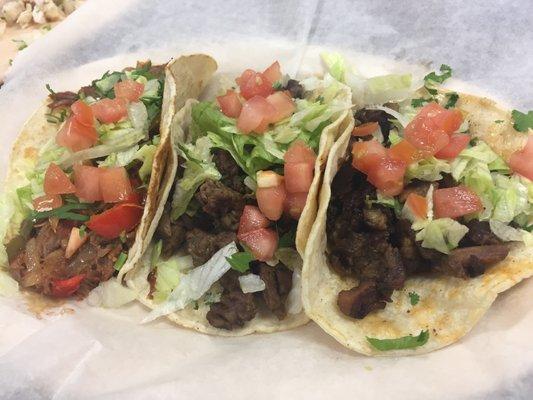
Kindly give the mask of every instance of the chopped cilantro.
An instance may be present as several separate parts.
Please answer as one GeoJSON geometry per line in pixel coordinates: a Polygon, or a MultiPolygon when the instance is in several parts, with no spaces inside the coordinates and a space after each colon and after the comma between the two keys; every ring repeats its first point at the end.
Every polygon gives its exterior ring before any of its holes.
{"type": "Polygon", "coordinates": [[[276,82],[272,85],[272,88],[275,90],[281,90],[283,87],[282,83],[279,81],[278,81],[276,82]]]}
{"type": "Polygon", "coordinates": [[[123,252],[121,252],[118,257],[114,265],[114,269],[118,271],[120,270],[125,263],[127,259],[127,254],[123,252]]]}
{"type": "Polygon", "coordinates": [[[451,108],[455,107],[456,103],[459,98],[459,96],[457,93],[453,92],[446,95],[447,99],[448,99],[445,105],[445,108],[451,108]]]}
{"type": "Polygon", "coordinates": [[[425,85],[426,90],[432,95],[436,95],[437,93],[436,85],[441,84],[446,80],[452,76],[452,69],[448,65],[442,64],[440,68],[441,75],[435,72],[431,72],[424,77],[425,85]]]}
{"type": "Polygon", "coordinates": [[[54,93],[55,95],[55,91],[51,88],[49,84],[47,83],[45,86],[45,87],[49,92],[49,93],[53,95],[54,93]]]}
{"type": "Polygon", "coordinates": [[[49,113],[45,114],[46,119],[49,123],[58,124],[62,123],[66,118],[68,113],[66,109],[62,109],[58,112],[54,113],[49,113]]]}
{"type": "Polygon", "coordinates": [[[282,235],[279,240],[278,243],[278,248],[281,248],[294,247],[295,243],[296,231],[294,230],[290,230],[282,235]]]}
{"type": "Polygon", "coordinates": [[[528,111],[528,113],[523,113],[517,110],[512,110],[512,116],[514,123],[513,128],[520,132],[526,132],[530,129],[533,129],[533,110],[528,111]]]}
{"type": "Polygon", "coordinates": [[[499,124],[504,123],[504,120],[496,120],[493,122],[499,124]]]}
{"type": "Polygon", "coordinates": [[[81,225],[79,228],[79,234],[80,238],[83,238],[86,234],[86,229],[87,229],[86,225],[81,225]]]}
{"type": "Polygon", "coordinates": [[[198,301],[194,301],[194,310],[198,310],[199,309],[199,305],[198,301]]]}
{"type": "Polygon", "coordinates": [[[28,47],[28,45],[24,40],[18,39],[12,39],[13,42],[17,44],[18,44],[18,50],[20,51],[28,47]]]}
{"type": "Polygon", "coordinates": [[[317,97],[316,101],[322,104],[323,104],[325,100],[324,101],[324,97],[321,95],[317,97]]]}
{"type": "Polygon", "coordinates": [[[418,304],[419,300],[420,300],[420,296],[415,292],[409,292],[408,295],[409,296],[411,305],[415,305],[418,304]]]}
{"type": "Polygon", "coordinates": [[[40,28],[44,31],[50,31],[52,28],[50,24],[45,24],[47,25],[44,25],[40,28]]]}
{"type": "Polygon", "coordinates": [[[13,64],[13,59],[9,59],[8,62],[11,67],[13,64]]]}
{"type": "Polygon", "coordinates": [[[239,252],[235,253],[229,257],[226,257],[227,261],[228,261],[232,268],[242,273],[247,271],[250,266],[250,262],[254,259],[252,255],[249,251],[239,252]]]}
{"type": "Polygon", "coordinates": [[[74,220],[84,222],[90,219],[88,216],[72,212],[72,210],[82,210],[87,209],[92,205],[87,203],[70,203],[63,206],[53,210],[40,212],[34,211],[30,214],[30,219],[33,221],[52,217],[56,217],[60,219],[74,220]]]}
{"type": "Polygon", "coordinates": [[[419,332],[421,333],[417,336],[410,335],[398,338],[392,339],[381,339],[366,337],[367,341],[376,349],[382,351],[409,349],[421,346],[427,343],[429,336],[429,330],[419,332]]]}
{"type": "Polygon", "coordinates": [[[420,107],[433,100],[430,98],[419,98],[417,99],[412,99],[411,104],[412,107],[420,107]]]}

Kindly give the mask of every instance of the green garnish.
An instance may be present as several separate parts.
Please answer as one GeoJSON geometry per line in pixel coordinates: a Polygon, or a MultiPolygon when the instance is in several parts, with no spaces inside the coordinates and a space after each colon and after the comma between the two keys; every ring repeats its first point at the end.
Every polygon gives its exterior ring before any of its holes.
{"type": "Polygon", "coordinates": [[[528,113],[523,113],[517,110],[512,110],[512,116],[514,123],[513,125],[514,129],[520,132],[527,132],[529,129],[533,129],[533,110],[528,111],[528,113]]]}
{"type": "Polygon", "coordinates": [[[417,336],[410,335],[398,338],[392,339],[381,339],[366,337],[367,341],[376,349],[380,351],[398,350],[415,348],[426,344],[429,338],[429,330],[419,332],[421,333],[417,336]]]}
{"type": "Polygon", "coordinates": [[[495,120],[494,122],[498,124],[504,123],[504,120],[495,120]]]}
{"type": "Polygon", "coordinates": [[[275,90],[281,90],[283,87],[282,83],[279,81],[278,81],[276,82],[272,85],[272,88],[275,90]]]}
{"type": "Polygon", "coordinates": [[[228,261],[232,268],[242,273],[247,271],[250,266],[250,262],[254,259],[252,255],[249,251],[239,252],[235,253],[229,257],[226,257],[227,261],[228,261]]]}
{"type": "Polygon", "coordinates": [[[162,249],[162,240],[158,240],[154,246],[151,256],[151,265],[154,266],[158,264],[161,255],[162,249]]]}
{"type": "Polygon", "coordinates": [[[198,301],[194,301],[194,310],[198,310],[199,309],[199,305],[198,301]]]}
{"type": "Polygon", "coordinates": [[[437,89],[434,87],[438,84],[441,84],[452,76],[452,69],[448,65],[442,64],[440,68],[441,75],[435,72],[428,73],[424,78],[425,83],[425,87],[428,92],[433,95],[437,95],[437,89]]]}
{"type": "Polygon", "coordinates": [[[283,248],[294,247],[295,244],[296,232],[295,230],[290,230],[282,235],[279,240],[278,243],[278,248],[283,248]]]}
{"type": "Polygon", "coordinates": [[[71,220],[84,222],[90,219],[88,216],[71,212],[73,210],[82,210],[87,209],[92,205],[88,203],[70,203],[58,208],[48,211],[38,212],[34,210],[30,213],[30,219],[33,221],[54,217],[61,219],[71,220]]]}
{"type": "Polygon", "coordinates": [[[419,98],[417,99],[412,99],[411,104],[412,107],[421,107],[427,103],[432,101],[432,99],[430,98],[419,98]]]}
{"type": "Polygon", "coordinates": [[[448,99],[446,105],[445,103],[445,108],[451,108],[455,107],[456,103],[459,98],[459,96],[457,93],[453,92],[452,93],[446,94],[446,95],[448,99]]]}
{"type": "Polygon", "coordinates": [[[57,93],[52,89],[51,89],[50,85],[47,83],[45,86],[45,87],[49,92],[49,93],[53,95],[53,94],[57,93]]]}
{"type": "Polygon", "coordinates": [[[17,44],[18,44],[18,50],[20,51],[28,47],[28,45],[24,40],[18,39],[12,39],[13,42],[17,44]]]}
{"type": "Polygon", "coordinates": [[[418,304],[419,300],[420,300],[420,296],[415,292],[409,292],[408,295],[409,296],[411,305],[415,305],[418,304]]]}
{"type": "Polygon", "coordinates": [[[8,62],[11,67],[13,63],[13,59],[9,59],[8,62]]]}
{"type": "Polygon", "coordinates": [[[86,229],[87,229],[86,225],[81,225],[79,228],[79,234],[80,238],[83,238],[86,234],[86,229]]]}
{"type": "Polygon", "coordinates": [[[45,115],[47,122],[55,124],[59,124],[65,121],[66,117],[67,117],[68,113],[66,109],[62,109],[57,113],[46,113],[45,115]]]}
{"type": "Polygon", "coordinates": [[[120,271],[120,270],[125,263],[127,259],[127,254],[123,252],[121,252],[118,257],[114,265],[114,269],[118,271],[120,271]]]}
{"type": "Polygon", "coordinates": [[[50,31],[52,28],[50,24],[45,24],[47,25],[44,25],[40,28],[44,31],[50,31]]]}

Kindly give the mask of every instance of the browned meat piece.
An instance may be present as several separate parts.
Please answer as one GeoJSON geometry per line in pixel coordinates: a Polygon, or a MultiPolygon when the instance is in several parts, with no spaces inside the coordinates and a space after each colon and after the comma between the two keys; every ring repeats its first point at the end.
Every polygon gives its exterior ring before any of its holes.
{"type": "Polygon", "coordinates": [[[483,274],[487,268],[500,261],[506,258],[510,250],[509,244],[499,244],[497,245],[492,245],[468,247],[455,249],[446,257],[442,258],[440,263],[435,265],[435,270],[445,274],[465,278],[474,277],[483,274]]]}
{"type": "Polygon", "coordinates": [[[288,90],[293,98],[303,98],[304,96],[304,88],[298,81],[293,79],[289,79],[284,89],[284,90],[288,90]]]}
{"type": "MultiPolygon", "coordinates": [[[[164,76],[164,72],[166,65],[167,64],[152,65],[151,61],[139,61],[136,63],[136,67],[135,69],[143,69],[148,67],[149,69],[149,73],[153,75],[156,78],[163,78],[164,76]]],[[[127,68],[124,70],[128,69],[132,69],[134,68],[127,68]]]]}
{"type": "Polygon", "coordinates": [[[79,97],[77,93],[67,91],[63,92],[50,93],[49,97],[51,100],[51,104],[50,102],[49,107],[52,111],[58,108],[67,108],[71,106],[79,97]]]}
{"type": "Polygon", "coordinates": [[[240,284],[238,278],[241,274],[238,271],[231,269],[223,275],[220,279],[219,282],[223,289],[227,291],[241,290],[240,289],[240,284]]]}
{"type": "Polygon", "coordinates": [[[401,257],[407,273],[409,275],[419,272],[423,272],[428,270],[429,263],[421,256],[419,248],[415,238],[415,233],[411,228],[411,221],[404,219],[398,219],[394,226],[395,230],[394,235],[395,246],[399,249],[401,257]]]}
{"type": "Polygon", "coordinates": [[[199,229],[195,228],[186,232],[186,246],[188,254],[192,256],[194,266],[198,266],[203,264],[209,260],[218,250],[236,239],[236,235],[235,232],[228,231],[219,233],[209,233],[199,229]]]}
{"type": "Polygon", "coordinates": [[[391,209],[378,205],[372,205],[372,208],[363,208],[363,218],[365,225],[369,228],[373,230],[381,231],[392,230],[392,224],[393,218],[391,209]]]}
{"type": "Polygon", "coordinates": [[[463,240],[465,244],[474,246],[477,245],[493,245],[502,243],[501,241],[491,230],[488,222],[482,221],[473,220],[465,224],[469,229],[463,240]]]}
{"type": "Polygon", "coordinates": [[[98,98],[99,96],[96,90],[93,86],[84,86],[77,92],[81,95],[82,93],[84,97],[90,96],[94,98],[98,98]]]}
{"type": "Polygon", "coordinates": [[[230,153],[224,150],[217,149],[214,153],[213,160],[218,170],[222,176],[222,182],[230,188],[242,194],[249,192],[249,190],[244,183],[244,178],[245,176],[238,165],[233,158],[230,153]]]}
{"type": "Polygon", "coordinates": [[[371,312],[377,310],[384,309],[386,305],[385,299],[383,299],[376,282],[372,281],[362,281],[360,285],[349,290],[344,290],[339,293],[337,301],[337,304],[342,313],[350,317],[358,319],[362,319],[371,312]]]}
{"type": "Polygon", "coordinates": [[[211,305],[209,310],[206,315],[208,322],[213,326],[220,329],[231,330],[238,328],[243,327],[245,322],[252,320],[255,316],[257,312],[252,293],[244,293],[238,288],[232,291],[225,291],[222,295],[220,301],[211,305]]]}
{"type": "Polygon", "coordinates": [[[391,128],[391,124],[388,119],[394,119],[394,117],[381,110],[359,109],[355,114],[355,118],[362,123],[374,122],[378,122],[386,142],[388,140],[388,136],[391,128]]]}
{"type": "Polygon", "coordinates": [[[185,234],[186,230],[181,222],[181,218],[175,222],[171,222],[170,207],[166,207],[162,215],[156,230],[156,237],[162,240],[162,250],[161,254],[163,258],[169,258],[178,251],[185,241],[185,234]]]}
{"type": "MultiPolygon", "coordinates": [[[[418,180],[414,180],[406,186],[398,198],[401,203],[404,203],[407,199],[407,198],[410,193],[414,193],[423,197],[425,197],[432,183],[418,180]]],[[[432,184],[436,186],[436,182],[432,184]]]]}
{"type": "Polygon", "coordinates": [[[241,214],[245,204],[243,196],[234,190],[227,187],[222,183],[217,181],[208,180],[200,186],[195,195],[196,200],[200,203],[203,211],[212,217],[215,221],[215,226],[221,230],[237,230],[241,214]]]}
{"type": "Polygon", "coordinates": [[[457,186],[458,184],[454,179],[452,175],[450,174],[444,173],[442,174],[443,178],[442,179],[438,181],[439,187],[440,188],[449,188],[457,186]]]}
{"type": "Polygon", "coordinates": [[[266,305],[269,310],[274,313],[279,320],[282,320],[286,315],[285,301],[292,287],[292,272],[282,264],[278,264],[276,267],[272,267],[264,263],[259,263],[259,275],[265,283],[265,290],[261,292],[266,305]]]}
{"type": "Polygon", "coordinates": [[[157,280],[157,267],[154,267],[150,272],[147,277],[147,280],[149,284],[149,292],[147,296],[148,299],[153,299],[153,294],[155,293],[157,280]]]}

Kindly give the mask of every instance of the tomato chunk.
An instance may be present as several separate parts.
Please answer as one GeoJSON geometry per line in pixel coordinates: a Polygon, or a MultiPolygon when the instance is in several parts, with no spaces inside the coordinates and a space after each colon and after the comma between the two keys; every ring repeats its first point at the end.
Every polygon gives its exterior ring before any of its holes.
{"type": "Polygon", "coordinates": [[[243,210],[240,219],[238,231],[238,238],[242,235],[258,229],[264,228],[268,227],[270,223],[268,219],[263,214],[258,207],[250,205],[246,205],[243,210]]]}
{"type": "Polygon", "coordinates": [[[45,195],[36,198],[32,200],[33,209],[39,212],[48,211],[61,207],[63,205],[63,201],[60,195],[45,195]]]}
{"type": "Polygon", "coordinates": [[[241,75],[241,76],[235,79],[236,83],[240,86],[245,84],[251,77],[255,75],[255,71],[251,69],[246,69],[241,75]]]}
{"type": "Polygon", "coordinates": [[[285,186],[288,193],[308,192],[313,180],[314,172],[314,165],[307,162],[300,163],[286,163],[284,166],[285,186]]]}
{"type": "Polygon", "coordinates": [[[286,199],[284,206],[284,210],[292,219],[298,220],[300,217],[305,207],[307,199],[308,192],[304,192],[302,193],[288,193],[286,199]]]}
{"type": "Polygon", "coordinates": [[[316,154],[304,141],[300,140],[295,140],[290,146],[285,153],[284,158],[285,163],[301,163],[306,162],[314,165],[316,158],[316,154]]]}
{"type": "Polygon", "coordinates": [[[277,248],[278,242],[278,235],[274,230],[266,228],[261,228],[242,235],[239,239],[241,242],[249,248],[255,259],[262,261],[268,261],[272,259],[277,248]]]}
{"type": "Polygon", "coordinates": [[[247,100],[252,98],[255,96],[266,97],[273,93],[274,91],[272,84],[265,76],[263,73],[253,72],[246,81],[240,80],[239,86],[241,95],[247,100]]]}
{"type": "Polygon", "coordinates": [[[112,168],[100,168],[100,188],[102,196],[104,202],[109,203],[118,202],[122,202],[130,196],[133,191],[126,169],[123,167],[116,167],[112,168]]]}
{"type": "Polygon", "coordinates": [[[354,143],[352,147],[352,154],[353,158],[352,163],[353,167],[364,173],[368,173],[371,169],[376,167],[387,155],[386,148],[380,143],[374,139],[369,141],[363,141],[354,143]]]}
{"type": "Polygon", "coordinates": [[[284,184],[275,187],[261,188],[256,189],[256,197],[258,204],[260,210],[269,220],[276,221],[280,219],[282,215],[284,210],[284,206],[287,195],[284,184]]]}
{"type": "Polygon", "coordinates": [[[115,83],[114,87],[115,97],[118,98],[123,98],[131,102],[137,102],[142,95],[144,91],[144,84],[137,82],[133,80],[126,80],[115,83]]]}
{"type": "Polygon", "coordinates": [[[44,190],[47,195],[55,195],[73,193],[77,190],[74,185],[70,180],[69,177],[62,171],[60,167],[53,163],[51,163],[47,169],[45,173],[44,180],[44,190]]]}
{"type": "Polygon", "coordinates": [[[105,98],[96,102],[91,105],[93,111],[96,118],[103,123],[112,123],[117,122],[127,117],[127,100],[123,98],[119,98],[111,99],[105,98]]]}
{"type": "Polygon", "coordinates": [[[438,189],[434,191],[434,210],[436,218],[455,218],[477,212],[482,210],[483,206],[481,201],[477,194],[465,186],[457,186],[457,187],[438,189]]]}
{"type": "Polygon", "coordinates": [[[389,196],[394,196],[399,194],[403,190],[404,184],[404,177],[406,169],[406,165],[404,161],[389,157],[385,157],[387,158],[381,159],[379,163],[371,168],[370,169],[367,176],[367,180],[379,190],[382,194],[389,196]]]}
{"type": "Polygon", "coordinates": [[[219,105],[223,114],[229,117],[233,118],[237,118],[240,114],[242,108],[242,104],[238,94],[232,90],[227,90],[226,94],[222,96],[219,96],[216,98],[219,105]]]}
{"type": "Polygon", "coordinates": [[[292,99],[284,92],[279,91],[267,96],[266,100],[274,107],[275,111],[269,122],[275,123],[284,119],[292,115],[296,109],[296,107],[292,99]]]}
{"type": "Polygon", "coordinates": [[[262,97],[258,96],[255,96],[244,103],[243,107],[237,121],[237,128],[244,133],[249,133],[253,131],[257,133],[263,133],[266,129],[272,117],[276,112],[275,108],[262,97]]]}
{"type": "Polygon", "coordinates": [[[90,106],[81,100],[78,100],[71,105],[71,110],[76,119],[80,124],[91,127],[94,126],[94,115],[92,110],[90,106]]]}
{"type": "Polygon", "coordinates": [[[70,116],[65,122],[59,131],[56,136],[56,143],[59,145],[67,148],[74,152],[89,148],[95,144],[98,139],[98,135],[94,127],[81,124],[74,116],[70,116]]]}
{"type": "Polygon", "coordinates": [[[410,193],[407,197],[406,201],[406,205],[411,211],[413,215],[417,218],[423,219],[427,218],[428,208],[426,198],[415,193],[410,193]]]}
{"type": "Polygon", "coordinates": [[[134,229],[140,221],[143,214],[143,207],[135,204],[119,204],[99,214],[93,215],[86,224],[89,229],[90,229],[100,236],[110,240],[118,237],[124,232],[128,232],[134,229]]]}
{"type": "Polygon", "coordinates": [[[67,279],[60,280],[56,280],[52,281],[51,292],[52,296],[61,298],[68,297],[74,294],[79,288],[82,282],[85,278],[85,274],[79,274],[67,279]]]}
{"type": "Polygon", "coordinates": [[[352,132],[352,136],[361,137],[367,136],[372,134],[378,130],[379,126],[380,125],[376,122],[367,122],[355,127],[354,128],[352,132]]]}
{"type": "Polygon", "coordinates": [[[509,160],[509,165],[512,170],[516,173],[521,175],[533,181],[533,136],[529,136],[527,142],[525,146],[522,150],[517,151],[512,154],[509,160]]]}
{"type": "Polygon", "coordinates": [[[443,159],[452,160],[456,158],[467,146],[470,140],[470,136],[467,134],[455,134],[450,137],[450,141],[448,145],[440,150],[435,155],[436,158],[443,159]]]}
{"type": "Polygon", "coordinates": [[[263,73],[264,77],[271,83],[271,85],[281,80],[282,77],[280,65],[278,61],[276,61],[266,69],[263,73]]]}
{"type": "Polygon", "coordinates": [[[89,202],[100,201],[103,199],[100,185],[100,174],[102,169],[93,166],[75,165],[74,168],[74,183],[76,190],[75,195],[82,200],[89,202]]]}
{"type": "Polygon", "coordinates": [[[389,156],[399,159],[403,161],[408,165],[418,161],[425,158],[424,152],[419,150],[406,140],[401,140],[400,142],[391,147],[388,151],[389,156]]]}

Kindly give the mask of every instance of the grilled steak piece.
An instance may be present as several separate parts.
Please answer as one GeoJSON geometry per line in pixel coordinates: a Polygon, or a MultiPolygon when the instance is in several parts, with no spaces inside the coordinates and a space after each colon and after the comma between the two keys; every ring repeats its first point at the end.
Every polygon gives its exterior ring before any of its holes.
{"type": "Polygon", "coordinates": [[[49,105],[50,110],[54,110],[60,108],[67,108],[71,106],[75,101],[79,99],[78,94],[70,91],[66,91],[64,92],[57,92],[49,94],[48,98],[49,97],[51,101],[49,105]]]}
{"type": "Polygon", "coordinates": [[[220,329],[231,330],[243,327],[245,322],[252,320],[255,316],[257,312],[252,293],[243,293],[240,289],[224,292],[221,297],[220,301],[211,305],[209,310],[206,315],[208,322],[213,326],[220,329]]]}
{"type": "Polygon", "coordinates": [[[192,230],[186,232],[186,247],[187,251],[192,257],[194,266],[198,266],[203,264],[206,262],[220,249],[236,239],[236,235],[235,232],[227,231],[216,233],[210,233],[194,227],[192,230]]]}
{"type": "Polygon", "coordinates": [[[258,267],[260,277],[265,283],[265,290],[261,292],[264,301],[268,309],[273,312],[280,321],[285,317],[287,312],[286,311],[285,302],[292,286],[292,272],[282,264],[278,264],[276,267],[272,267],[264,263],[260,263],[258,267]]]}
{"type": "Polygon", "coordinates": [[[491,230],[488,222],[482,221],[473,220],[465,224],[469,229],[463,240],[465,244],[474,246],[477,245],[494,245],[502,243],[501,241],[491,230]]]}
{"type": "Polygon", "coordinates": [[[360,109],[355,113],[355,118],[361,122],[361,124],[371,122],[378,122],[385,140],[388,141],[388,138],[391,127],[391,122],[390,124],[389,119],[394,119],[394,117],[381,110],[360,109]]]}
{"type": "Polygon", "coordinates": [[[300,99],[304,97],[304,87],[297,80],[293,79],[289,79],[284,89],[284,90],[288,90],[293,98],[300,98],[300,99]]]}
{"type": "Polygon", "coordinates": [[[496,245],[489,245],[458,248],[450,252],[448,256],[441,259],[440,263],[435,265],[435,270],[448,275],[456,276],[462,278],[470,278],[483,274],[488,267],[506,258],[510,250],[509,244],[498,244],[496,245]]]}
{"type": "Polygon", "coordinates": [[[245,176],[236,162],[229,152],[220,149],[214,150],[213,160],[218,170],[222,176],[222,182],[230,188],[242,194],[246,194],[249,190],[244,183],[245,176]]]}
{"type": "MultiPolygon", "coordinates": [[[[423,197],[425,197],[432,183],[428,182],[414,179],[412,182],[405,186],[402,192],[398,197],[399,201],[403,203],[407,200],[407,198],[410,193],[414,193],[423,197]]],[[[434,182],[433,185],[437,186],[434,182]]]]}
{"type": "Polygon", "coordinates": [[[360,285],[349,290],[344,290],[339,293],[337,300],[337,304],[342,313],[348,316],[358,319],[362,319],[371,312],[377,310],[384,309],[386,305],[386,302],[378,289],[377,282],[369,280],[371,281],[363,281],[360,285]]]}
{"type": "Polygon", "coordinates": [[[231,230],[236,231],[238,227],[239,222],[245,203],[244,199],[241,193],[227,187],[222,182],[209,180],[200,186],[195,195],[196,200],[200,203],[202,210],[214,219],[215,227],[221,230],[231,230]]]}
{"type": "Polygon", "coordinates": [[[415,238],[415,233],[411,228],[411,222],[406,219],[398,219],[394,225],[395,230],[394,233],[394,244],[399,250],[404,266],[405,266],[407,275],[411,275],[417,272],[426,272],[429,268],[429,263],[424,259],[420,253],[420,247],[415,238]]]}
{"type": "Polygon", "coordinates": [[[180,221],[172,222],[171,219],[170,207],[168,205],[164,210],[156,230],[155,236],[162,241],[162,249],[161,254],[164,259],[168,258],[178,251],[185,241],[185,237],[186,229],[180,221]]]}
{"type": "Polygon", "coordinates": [[[370,208],[363,209],[363,219],[365,224],[368,228],[372,230],[383,231],[392,230],[393,224],[392,226],[393,217],[391,209],[380,205],[374,205],[370,208]]]}

